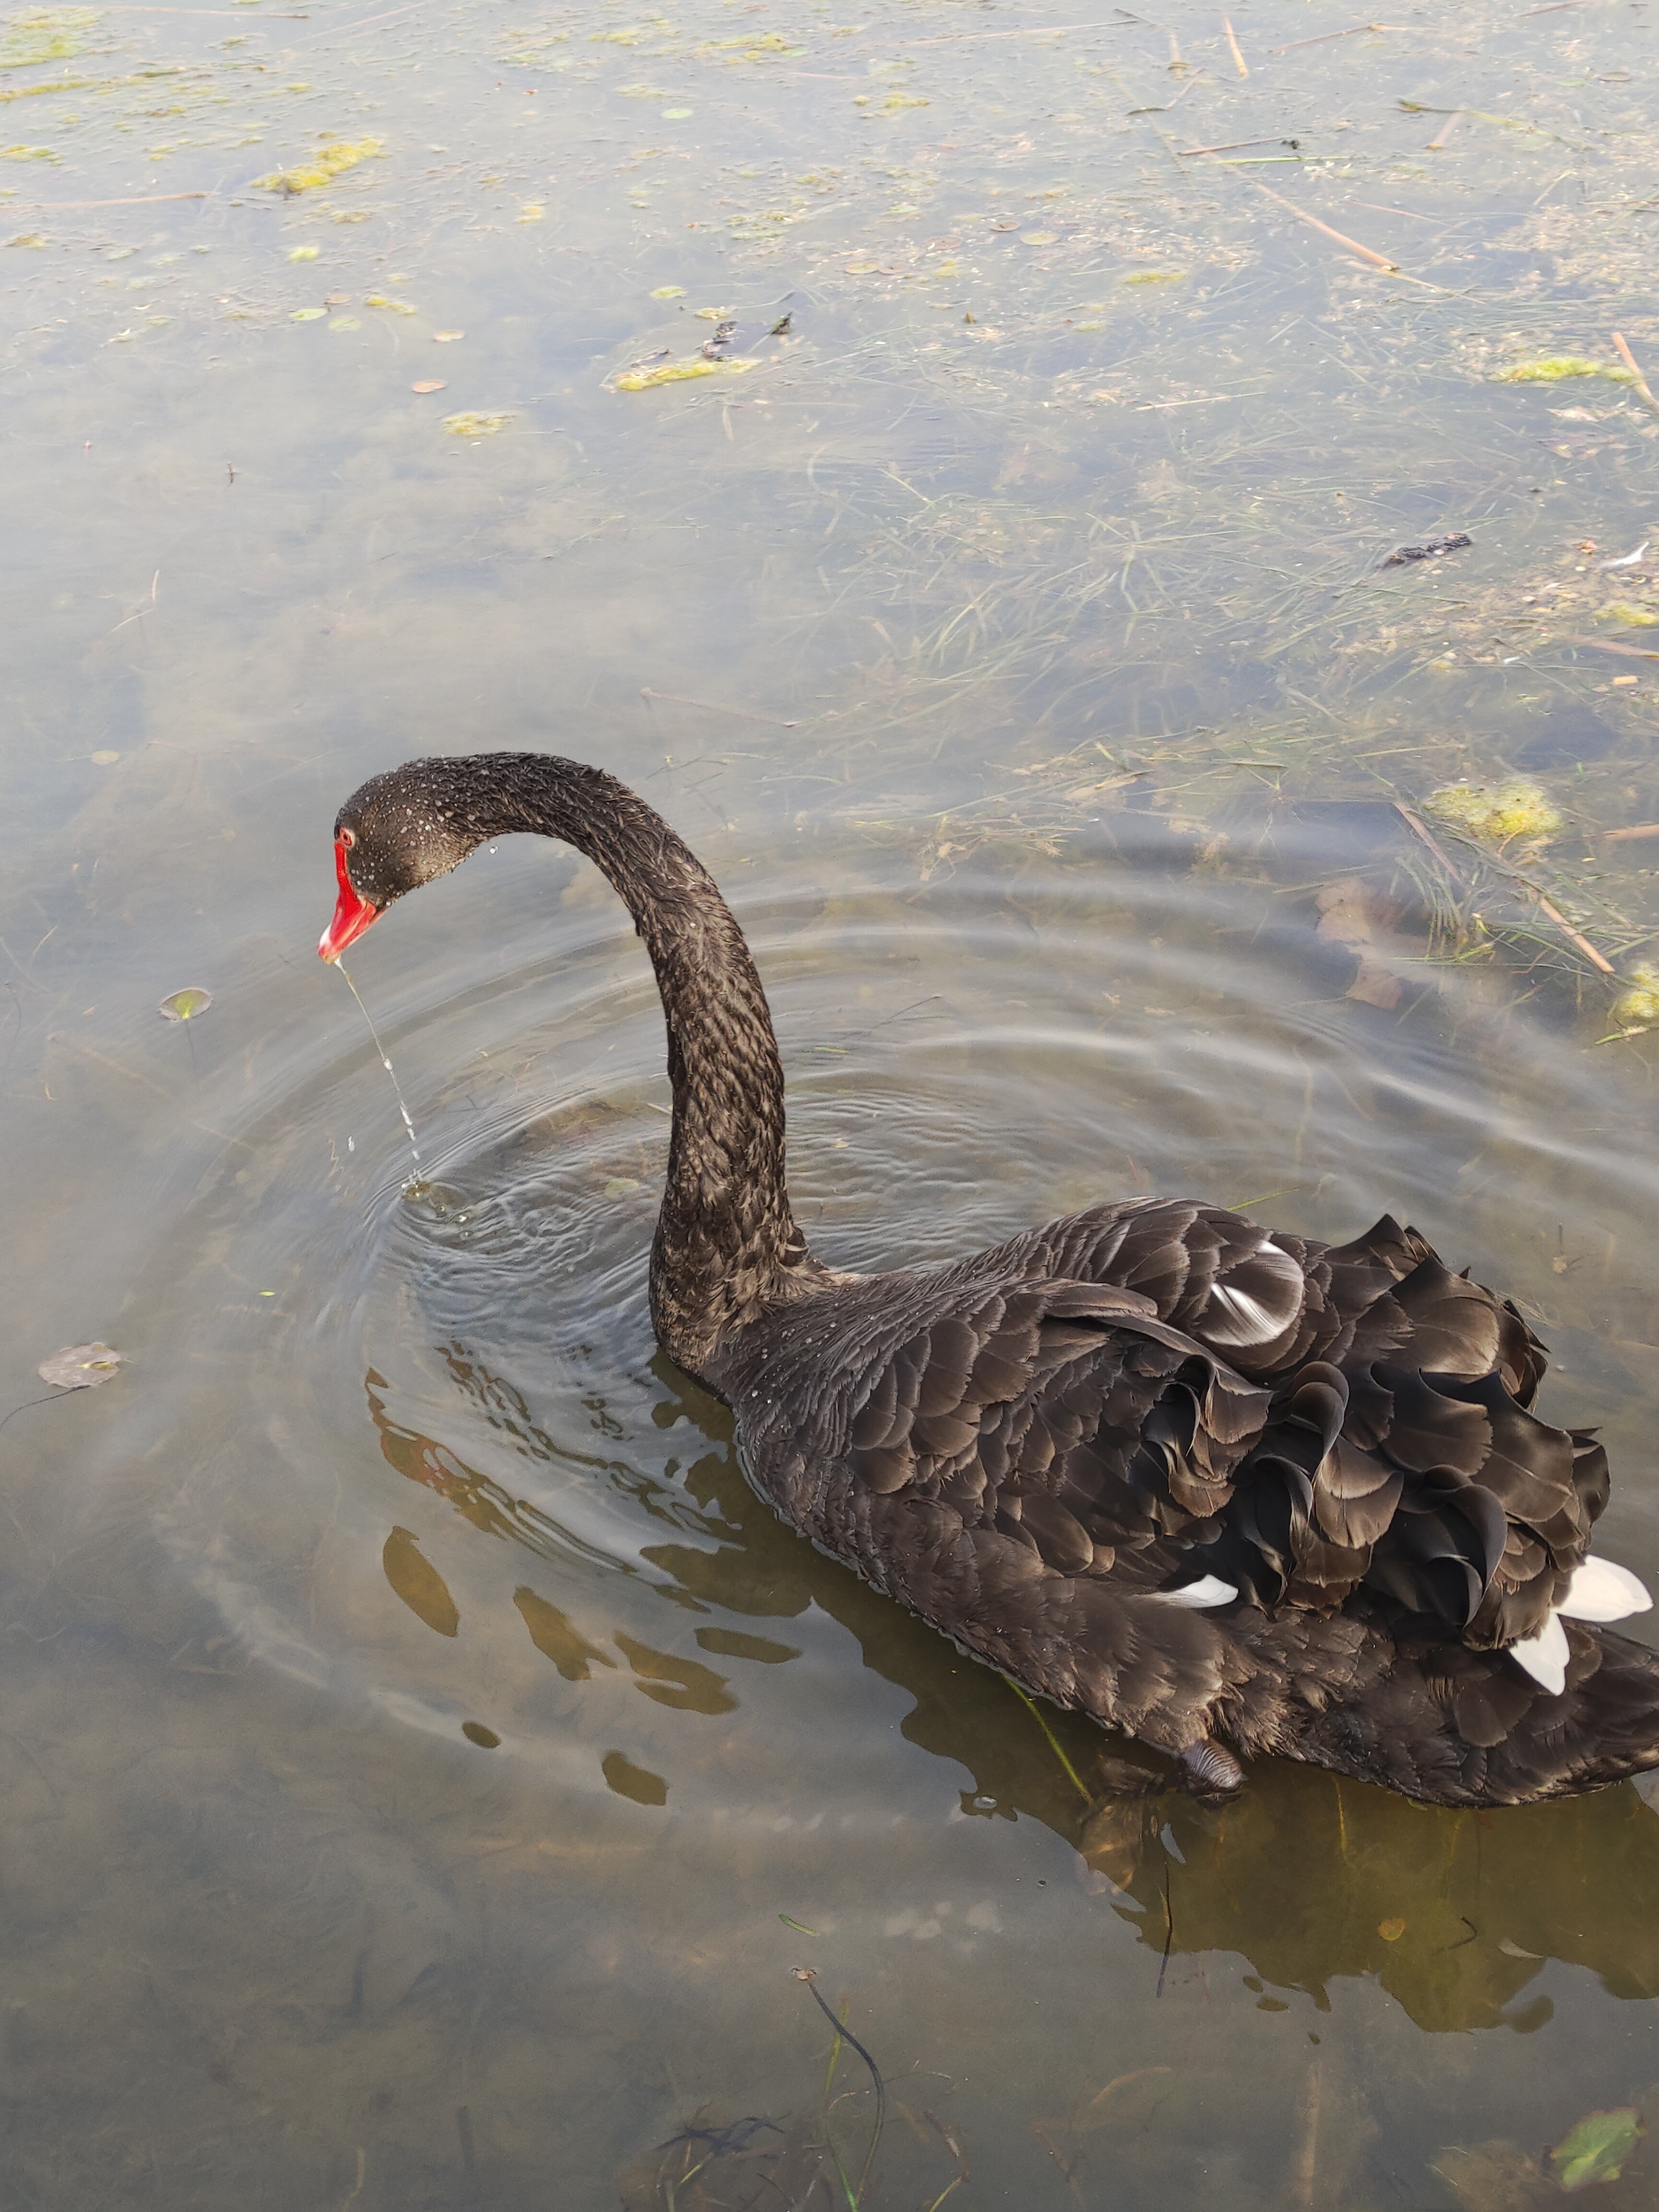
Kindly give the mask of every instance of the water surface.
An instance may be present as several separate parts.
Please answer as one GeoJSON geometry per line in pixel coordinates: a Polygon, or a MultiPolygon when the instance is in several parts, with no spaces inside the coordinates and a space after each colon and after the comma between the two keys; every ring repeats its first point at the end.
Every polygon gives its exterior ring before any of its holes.
{"type": "MultiPolygon", "coordinates": [[[[562,849],[508,841],[396,913],[350,957],[419,1131],[421,1179],[362,1017],[311,950],[331,907],[332,811],[362,776],[421,751],[533,746],[601,761],[667,812],[726,886],[761,961],[789,1073],[793,1193],[815,1247],[847,1267],[948,1257],[1096,1196],[1191,1189],[1304,1234],[1346,1237],[1389,1209],[1514,1296],[1556,1352],[1548,1416],[1601,1424],[1617,1472],[1604,1548],[1656,1577],[1653,1046],[1611,1011],[1659,929],[1647,842],[1602,835],[1659,817],[1646,633],[1659,609],[1653,504],[1654,414],[1627,380],[1504,381],[1551,356],[1653,367],[1650,48],[1641,8],[1407,9],[1400,27],[1357,31],[1324,0],[1202,11],[1057,16],[1011,4],[490,8],[87,8],[11,16],[0,40],[8,511],[3,1087],[9,1139],[8,1405],[40,1396],[40,1359],[100,1337],[126,1357],[110,1386],[17,1412],[3,1438],[6,2193],[40,2207],[829,2206],[856,2190],[875,2100],[797,1967],[877,2060],[888,2100],[866,2204],[1171,2207],[1528,2207],[1558,2192],[1542,2154],[1594,2108],[1659,2109],[1659,1819],[1633,1788],[1534,1811],[1452,1815],[1270,1765],[1226,1810],[1109,1794],[1115,1747],[1055,1715],[1056,1749],[1014,1694],[782,1528],[745,1487],[724,1412],[653,1346],[643,1270],[667,1132],[659,1011],[641,951],[609,890],[562,849]],[[1521,774],[1559,813],[1553,835],[1493,850],[1425,827],[1436,790],[1521,774]],[[725,320],[738,325],[711,374],[635,391],[627,380],[690,362],[725,320]],[[1466,532],[1468,547],[1389,568],[1391,549],[1466,532]],[[186,984],[214,1003],[183,1026],[155,1008],[186,984]]],[[[1607,2203],[1650,2201],[1642,2150],[1607,2203]]]]}

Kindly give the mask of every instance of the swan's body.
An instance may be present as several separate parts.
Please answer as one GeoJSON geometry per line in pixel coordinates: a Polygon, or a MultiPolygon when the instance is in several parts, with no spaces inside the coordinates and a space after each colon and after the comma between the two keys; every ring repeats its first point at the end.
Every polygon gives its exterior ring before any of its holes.
{"type": "Polygon", "coordinates": [[[1608,1488],[1605,1457],[1589,1434],[1549,1428],[1531,1412],[1545,1353],[1519,1316],[1389,1218],[1341,1249],[1303,1241],[1199,1202],[1138,1200],[1091,1207],[951,1266],[864,1277],[830,1271],[809,1253],[786,1195],[782,1075],[762,985],[738,926],[706,872],[659,816],[603,771],[547,756],[501,755],[416,762],[362,787],[336,822],[339,908],[319,951],[332,959],[396,898],[453,866],[484,840],[525,830],[566,839],[595,860],[628,904],[652,957],[665,1005],[674,1108],[666,1184],[650,1264],[652,1319],[665,1349],[730,1405],[749,1476],[783,1516],[855,1571],[1028,1688],[1178,1757],[1210,1789],[1237,1784],[1236,1753],[1289,1755],[1441,1803],[1506,1804],[1578,1793],[1659,1765],[1659,1656],[1592,1626],[1649,1604],[1633,1576],[1586,1553],[1608,1488]]]}

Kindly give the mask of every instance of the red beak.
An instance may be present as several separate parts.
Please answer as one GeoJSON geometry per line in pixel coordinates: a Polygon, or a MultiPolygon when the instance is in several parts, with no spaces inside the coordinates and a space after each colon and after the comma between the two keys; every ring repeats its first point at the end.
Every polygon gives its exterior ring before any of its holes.
{"type": "Polygon", "coordinates": [[[331,963],[374,922],[382,909],[361,897],[350,882],[347,862],[347,849],[343,839],[336,837],[335,848],[338,896],[334,918],[318,945],[319,956],[331,963]]]}

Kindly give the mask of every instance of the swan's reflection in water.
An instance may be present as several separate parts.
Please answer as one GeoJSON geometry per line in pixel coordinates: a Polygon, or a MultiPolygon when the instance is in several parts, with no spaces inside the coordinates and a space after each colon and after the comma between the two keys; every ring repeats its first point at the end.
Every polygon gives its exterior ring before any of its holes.
{"type": "MultiPolygon", "coordinates": [[[[1373,1978],[1425,2031],[1503,2027],[1527,2034],[1553,2017],[1552,1998],[1526,1992],[1551,1960],[1589,1969],[1619,1998],[1659,1995],[1659,1818],[1628,1784],[1565,1803],[1487,1813],[1425,1808],[1380,1790],[1287,1763],[1261,1762],[1241,1797],[1217,1808],[1164,1788],[1164,1763],[1069,1716],[1044,1712],[1054,1741],[1006,1684],[870,1590],[781,1524],[744,1482],[725,1409],[658,1353],[652,1361],[657,1427],[688,1425],[703,1448],[669,1485],[603,1453],[576,1453],[538,1427],[521,1398],[462,1346],[442,1353],[453,1384],[525,1454],[626,1488],[637,1508],[666,1529],[626,1568],[674,1607],[779,1622],[817,1606],[857,1638],[867,1666],[914,1698],[903,1735],[973,1777],[960,1799],[967,1815],[1036,1820],[1076,1846],[1080,1884],[1140,1934],[1160,1984],[1175,1960],[1231,1952],[1247,1960],[1262,2009],[1284,2009],[1283,1992],[1304,1991],[1323,2009],[1329,1984],[1345,1978],[1373,1978]]],[[[531,1641],[568,1683],[610,1672],[667,1708],[714,1717],[739,1708],[741,1684],[718,1660],[784,1666],[800,1654],[781,1637],[708,1623],[693,1632],[705,1661],[659,1650],[641,1636],[576,1620],[545,1595],[521,1584],[512,1596],[531,1641]]],[[[396,1415],[396,1393],[372,1370],[366,1395],[385,1457],[398,1472],[441,1495],[474,1527],[554,1560],[591,1551],[578,1536],[396,1415]]],[[[438,1633],[454,1634],[455,1609],[439,1576],[411,1543],[388,1542],[385,1570],[399,1597],[438,1633]]],[[[670,1782],[612,1750],[603,1763],[611,1788],[644,1804],[665,1802],[670,1782]]],[[[597,1397],[587,1408],[601,1434],[611,1420],[597,1397]]]]}

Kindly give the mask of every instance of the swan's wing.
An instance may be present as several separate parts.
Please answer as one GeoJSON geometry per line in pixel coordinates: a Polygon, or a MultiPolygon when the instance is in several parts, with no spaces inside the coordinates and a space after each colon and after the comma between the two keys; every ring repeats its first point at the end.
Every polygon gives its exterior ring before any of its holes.
{"type": "Polygon", "coordinates": [[[1048,1224],[987,1256],[990,1265],[1127,1288],[1150,1297],[1159,1317],[1255,1380],[1278,1380],[1313,1358],[1346,1367],[1383,1358],[1471,1380],[1495,1372],[1516,1403],[1529,1407],[1546,1366],[1544,1350],[1514,1308],[1480,1285],[1448,1272],[1420,1234],[1386,1216],[1346,1247],[1329,1247],[1262,1227],[1224,1209],[1188,1200],[1141,1200],[1107,1204],[1048,1224]]]}
{"type": "Polygon", "coordinates": [[[1543,1632],[1605,1492],[1605,1469],[1594,1440],[1539,1423],[1493,1374],[1470,1380],[1399,1364],[1407,1340],[1389,1317],[1389,1361],[1350,1333],[1351,1368],[1310,1361],[1275,1389],[1251,1382],[1158,1316],[1145,1294],[1089,1282],[975,1283],[935,1277],[884,1278],[836,1290],[781,1322],[730,1390],[750,1470],[791,1519],[873,1583],[1029,1686],[1173,1751],[1221,1732],[1242,1751],[1284,1750],[1440,1802],[1510,1802],[1579,1790],[1659,1759],[1652,1736],[1656,1668],[1613,1656],[1591,1690],[1601,1644],[1574,1626],[1565,1705],[1495,1647],[1543,1632]]]}

